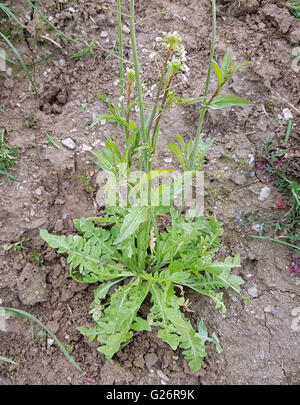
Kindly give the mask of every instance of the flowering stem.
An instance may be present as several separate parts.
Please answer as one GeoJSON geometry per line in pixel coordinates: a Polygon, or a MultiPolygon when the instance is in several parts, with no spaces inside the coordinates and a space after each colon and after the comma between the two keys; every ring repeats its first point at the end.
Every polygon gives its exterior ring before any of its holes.
{"type": "Polygon", "coordinates": [[[146,143],[145,119],[143,102],[142,95],[142,90],[138,59],[136,41],[135,31],[134,12],[134,0],[130,0],[130,26],[131,42],[133,54],[134,66],[136,80],[138,100],[140,118],[141,136],[144,143],[146,143]]]}
{"type": "Polygon", "coordinates": [[[174,45],[170,44],[168,50],[164,64],[162,70],[161,76],[158,87],[156,95],[156,97],[149,124],[147,129],[147,133],[148,137],[150,136],[150,132],[155,118],[158,106],[160,96],[163,88],[163,84],[167,69],[167,65],[170,58],[173,46],[174,45]]]}
{"type": "Polygon", "coordinates": [[[201,136],[202,128],[205,116],[208,109],[207,104],[208,106],[207,100],[208,94],[211,75],[215,44],[216,32],[216,0],[211,0],[212,6],[212,34],[210,54],[209,60],[209,64],[206,81],[203,106],[202,106],[198,125],[195,143],[194,142],[194,146],[189,163],[189,169],[192,170],[199,145],[201,136]]]}
{"type": "MultiPolygon", "coordinates": [[[[124,94],[124,73],[123,52],[123,45],[122,24],[121,4],[121,0],[117,0],[118,23],[118,29],[119,45],[119,49],[120,69],[120,88],[121,98],[124,94]]],[[[121,111],[123,118],[125,114],[125,111],[124,102],[122,98],[121,103],[121,111]]],[[[124,133],[125,139],[126,141],[126,130],[124,127],[124,133]]]]}
{"type": "MultiPolygon", "coordinates": [[[[130,100],[132,85],[132,81],[133,80],[129,79],[128,87],[127,100],[126,118],[126,121],[129,126],[130,116],[130,107],[129,109],[130,104],[130,100]]],[[[129,128],[126,128],[126,139],[128,139],[129,135],[129,128]]]]}
{"type": "Polygon", "coordinates": [[[169,94],[171,83],[175,76],[175,72],[173,72],[170,76],[169,80],[166,87],[161,105],[160,110],[160,112],[156,119],[154,128],[152,136],[152,140],[151,144],[154,151],[155,152],[157,141],[157,137],[156,135],[158,128],[161,116],[163,112],[167,98],[169,94]]]}

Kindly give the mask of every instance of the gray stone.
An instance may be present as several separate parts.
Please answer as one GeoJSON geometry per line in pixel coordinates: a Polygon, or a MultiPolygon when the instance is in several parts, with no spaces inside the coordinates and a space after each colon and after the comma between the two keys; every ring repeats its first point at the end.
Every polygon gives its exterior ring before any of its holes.
{"type": "Polygon", "coordinates": [[[66,65],[66,60],[64,59],[60,59],[59,62],[58,62],[61,67],[65,67],[66,65]]]}
{"type": "Polygon", "coordinates": [[[75,143],[72,139],[73,138],[68,137],[70,138],[66,138],[60,142],[64,145],[64,146],[71,150],[74,150],[76,148],[76,144],[75,143]]]}
{"type": "Polygon", "coordinates": [[[271,192],[271,188],[266,186],[264,187],[263,187],[258,198],[259,201],[263,201],[267,198],[268,198],[271,192]]]}
{"type": "Polygon", "coordinates": [[[46,280],[46,272],[41,268],[36,267],[29,263],[27,263],[22,272],[18,280],[17,284],[18,290],[18,294],[22,304],[27,305],[33,305],[37,303],[47,301],[48,293],[47,295],[46,280]]]}
{"type": "Polygon", "coordinates": [[[163,380],[167,382],[169,381],[169,378],[162,372],[163,371],[158,369],[157,371],[157,375],[163,380]]]}
{"type": "Polygon", "coordinates": [[[158,360],[158,356],[154,353],[149,353],[145,355],[145,363],[147,368],[149,369],[154,365],[156,364],[158,360]]]}
{"type": "Polygon", "coordinates": [[[258,297],[258,291],[256,287],[250,287],[252,288],[248,289],[248,292],[251,297],[256,298],[258,297]]]}

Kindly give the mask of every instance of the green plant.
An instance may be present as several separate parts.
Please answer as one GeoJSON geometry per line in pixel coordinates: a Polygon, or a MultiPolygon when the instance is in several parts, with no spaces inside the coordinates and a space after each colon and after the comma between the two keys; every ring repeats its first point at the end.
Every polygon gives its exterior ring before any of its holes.
{"type": "Polygon", "coordinates": [[[41,230],[41,236],[49,245],[60,253],[68,253],[67,261],[70,265],[70,274],[76,281],[89,283],[97,281],[101,283],[94,291],[94,300],[91,306],[91,313],[95,324],[94,328],[79,327],[78,329],[92,340],[96,337],[101,344],[98,350],[110,358],[133,336],[133,331],[151,330],[153,326],[159,327],[158,336],[169,344],[175,350],[179,347],[184,349],[183,353],[190,362],[190,367],[194,370],[199,369],[203,363],[202,358],[206,356],[205,341],[212,340],[220,348],[216,334],[209,338],[202,322],[198,326],[198,330],[194,330],[189,320],[181,311],[186,302],[184,296],[177,297],[176,290],[180,286],[185,286],[211,298],[223,313],[227,310],[222,300],[223,294],[217,290],[230,287],[239,292],[242,279],[231,274],[231,268],[240,266],[238,255],[233,259],[229,257],[223,262],[211,259],[217,250],[222,232],[221,224],[212,217],[207,219],[199,218],[187,220],[175,210],[171,210],[172,224],[165,232],[160,232],[157,239],[151,223],[150,214],[147,207],[129,209],[123,221],[121,216],[109,216],[105,218],[97,218],[74,220],[75,227],[82,236],[57,236],[49,234],[46,230],[41,230]],[[141,305],[150,293],[152,307],[146,319],[139,313],[141,305]],[[119,285],[109,299],[107,299],[110,288],[119,285]],[[100,221],[107,226],[95,226],[92,221],[100,221]],[[112,221],[117,222],[112,226],[108,226],[112,221]],[[128,282],[121,285],[127,278],[128,282]]]}
{"type": "Polygon", "coordinates": [[[81,176],[76,177],[76,179],[81,180],[85,188],[88,193],[92,194],[96,191],[95,190],[91,185],[91,179],[86,176],[87,175],[82,174],[81,176]]]}
{"type": "Polygon", "coordinates": [[[59,253],[67,254],[67,262],[70,266],[70,275],[79,282],[100,283],[95,290],[90,312],[95,324],[93,328],[79,327],[80,331],[92,340],[96,337],[100,344],[99,350],[109,359],[122,347],[129,342],[135,331],[149,331],[153,327],[159,328],[158,336],[175,350],[180,347],[192,370],[199,370],[206,355],[205,344],[209,340],[216,344],[217,351],[222,351],[215,333],[209,337],[204,322],[199,322],[196,331],[183,312],[189,306],[182,287],[187,287],[211,298],[224,314],[226,310],[220,288],[231,288],[239,294],[243,279],[231,273],[232,268],[240,266],[239,255],[228,257],[222,262],[215,258],[223,231],[220,223],[213,217],[196,216],[195,209],[190,209],[188,217],[182,214],[186,195],[181,185],[190,183],[194,172],[202,169],[205,154],[212,141],[204,141],[201,136],[202,124],[208,109],[218,109],[236,105],[250,105],[249,101],[231,95],[221,94],[226,82],[244,63],[232,68],[230,54],[226,53],[221,68],[213,59],[216,24],[215,0],[212,1],[213,35],[205,95],[192,98],[180,98],[175,95],[176,84],[188,69],[186,65],[186,53],[178,33],[164,33],[162,38],[157,38],[158,52],[162,60],[156,94],[152,103],[144,103],[135,32],[134,0],[130,0],[130,28],[133,63],[124,71],[122,36],[121,1],[117,0],[119,36],[120,83],[120,97],[115,104],[102,94],[97,97],[108,105],[109,113],[96,118],[90,127],[105,119],[116,123],[123,129],[124,148],[121,148],[117,136],[107,138],[105,147],[93,152],[101,168],[110,176],[106,189],[106,217],[99,217],[75,219],[74,224],[80,235],[60,236],[49,234],[47,230],[40,230],[41,237],[59,253]],[[160,121],[164,112],[173,106],[193,102],[202,102],[196,139],[187,142],[178,134],[177,139],[180,145],[170,144],[169,148],[176,155],[184,171],[170,185],[154,186],[152,181],[169,175],[174,169],[152,170],[152,162],[155,156],[159,139],[160,121]],[[209,97],[209,86],[212,67],[216,73],[218,84],[217,88],[209,97]],[[169,212],[173,222],[165,229],[159,229],[159,220],[169,212]],[[148,314],[141,313],[141,304],[149,298],[152,306],[148,314]],[[139,109],[139,123],[132,119],[132,108],[139,109]],[[175,209],[175,200],[181,192],[180,209],[175,209]]]}
{"type": "Polygon", "coordinates": [[[26,250],[27,248],[24,246],[23,245],[24,242],[26,242],[26,237],[24,236],[22,236],[20,240],[21,241],[15,242],[7,246],[4,250],[8,251],[9,250],[13,248],[16,251],[26,250]]]}
{"type": "Polygon", "coordinates": [[[265,137],[263,140],[263,152],[261,157],[263,161],[259,163],[259,167],[273,176],[274,180],[274,184],[278,187],[281,192],[281,197],[275,204],[280,211],[284,210],[283,214],[270,215],[263,225],[262,230],[273,228],[273,233],[272,237],[264,236],[252,236],[258,238],[271,240],[275,242],[283,244],[293,248],[298,256],[300,248],[299,246],[300,238],[299,234],[300,220],[300,188],[298,180],[300,176],[300,162],[298,157],[286,158],[285,155],[289,152],[288,143],[291,132],[291,120],[289,122],[284,141],[285,145],[284,149],[280,148],[272,137],[265,137]]]}
{"type": "Polygon", "coordinates": [[[10,179],[12,179],[16,181],[20,181],[17,178],[7,171],[8,168],[12,167],[17,163],[19,159],[15,156],[19,151],[19,149],[18,148],[10,147],[8,145],[5,141],[4,137],[6,130],[4,129],[3,128],[0,137],[0,174],[2,174],[7,177],[7,178],[10,183],[10,179]]]}
{"type": "Polygon", "coordinates": [[[289,1],[288,5],[291,10],[291,11],[297,21],[298,20],[300,19],[300,3],[299,1],[295,1],[289,0],[289,1]]]}
{"type": "Polygon", "coordinates": [[[10,359],[6,357],[0,356],[0,361],[3,361],[10,364],[17,365],[17,363],[10,359]]]}
{"type": "Polygon", "coordinates": [[[72,55],[71,56],[72,59],[74,59],[78,60],[83,58],[86,56],[93,56],[94,54],[93,48],[95,44],[95,42],[93,41],[88,44],[87,45],[87,46],[82,48],[72,55]]]}
{"type": "Polygon", "coordinates": [[[39,256],[37,251],[33,251],[31,254],[31,260],[33,264],[39,267],[41,267],[43,265],[43,261],[39,256]]]}

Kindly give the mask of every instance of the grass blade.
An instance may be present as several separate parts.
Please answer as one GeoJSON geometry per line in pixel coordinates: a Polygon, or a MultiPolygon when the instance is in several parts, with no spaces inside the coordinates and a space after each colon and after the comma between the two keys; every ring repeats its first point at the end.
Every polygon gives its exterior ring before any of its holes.
{"type": "Polygon", "coordinates": [[[286,144],[289,140],[289,139],[291,132],[292,124],[292,120],[289,120],[287,129],[286,134],[284,141],[286,144]]]}
{"type": "Polygon", "coordinates": [[[254,238],[267,240],[283,244],[287,246],[292,247],[292,248],[300,251],[300,247],[283,241],[277,238],[266,237],[264,236],[253,235],[250,237],[254,238]]]}
{"type": "Polygon", "coordinates": [[[49,132],[44,131],[44,133],[47,137],[51,144],[52,142],[53,146],[57,148],[58,149],[60,149],[60,147],[48,133],[49,132]]]}
{"type": "Polygon", "coordinates": [[[79,114],[84,111],[87,107],[88,106],[88,102],[87,100],[84,104],[83,102],[81,109],[76,113],[79,114]]]}
{"type": "Polygon", "coordinates": [[[37,96],[38,94],[36,87],[30,74],[24,61],[22,57],[18,51],[5,35],[1,32],[0,31],[0,36],[4,39],[13,51],[18,58],[31,84],[36,94],[37,96]]]}
{"type": "Polygon", "coordinates": [[[20,182],[21,180],[14,176],[8,172],[4,170],[1,170],[0,168],[0,174],[2,174],[8,178],[8,179],[10,178],[16,181],[20,182]]]}
{"type": "Polygon", "coordinates": [[[17,363],[13,361],[12,360],[2,356],[0,356],[0,361],[4,361],[4,362],[12,364],[17,365],[17,363]]]}
{"type": "Polygon", "coordinates": [[[62,344],[58,339],[44,324],[31,314],[19,309],[12,308],[6,307],[0,307],[2,310],[3,308],[5,312],[6,310],[6,315],[13,316],[20,316],[28,319],[32,322],[35,322],[40,326],[53,338],[56,343],[60,348],[67,359],[69,361],[70,361],[73,366],[81,372],[84,373],[84,372],[70,355],[63,345],[62,344]]]}

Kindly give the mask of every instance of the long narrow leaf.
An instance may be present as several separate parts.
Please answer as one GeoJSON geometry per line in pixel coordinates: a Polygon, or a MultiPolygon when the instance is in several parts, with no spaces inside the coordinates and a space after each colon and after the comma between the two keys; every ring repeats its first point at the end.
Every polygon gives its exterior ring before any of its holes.
{"type": "Polygon", "coordinates": [[[18,315],[16,316],[21,316],[28,319],[32,322],[32,321],[35,322],[43,328],[54,340],[60,348],[67,359],[69,361],[70,361],[73,366],[81,372],[84,373],[83,371],[75,361],[70,355],[62,344],[57,338],[44,324],[31,314],[22,310],[13,308],[5,307],[0,307],[0,308],[5,310],[9,316],[15,316],[14,314],[18,315]]]}
{"type": "Polygon", "coordinates": [[[6,36],[1,32],[0,31],[0,36],[4,39],[13,51],[18,58],[32,86],[36,94],[37,96],[38,94],[38,92],[32,78],[24,61],[22,57],[18,51],[6,36]]]}

